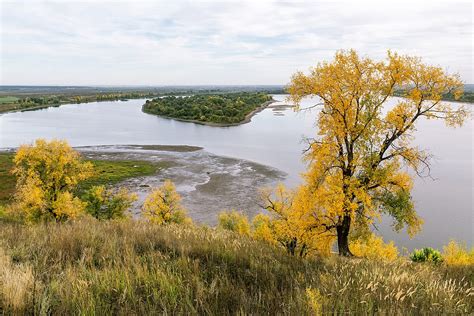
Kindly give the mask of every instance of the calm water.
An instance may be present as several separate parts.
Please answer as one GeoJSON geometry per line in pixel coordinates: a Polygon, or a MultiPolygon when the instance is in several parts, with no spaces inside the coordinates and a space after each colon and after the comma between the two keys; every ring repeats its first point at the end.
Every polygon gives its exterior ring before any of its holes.
{"type": "MultiPolygon", "coordinates": [[[[295,113],[292,109],[278,110],[268,108],[253,117],[252,122],[241,126],[224,128],[211,127],[174,121],[142,113],[141,106],[145,100],[124,101],[66,105],[37,111],[5,114],[0,116],[0,147],[16,147],[23,143],[29,143],[38,137],[67,139],[72,146],[127,144],[157,144],[196,145],[216,154],[246,159],[275,167],[288,173],[287,184],[293,186],[299,182],[299,174],[305,169],[300,157],[305,146],[302,140],[305,135],[309,137],[315,134],[314,112],[295,113]]],[[[463,128],[453,129],[445,128],[443,122],[425,121],[419,122],[416,141],[421,147],[429,150],[435,157],[432,167],[432,175],[435,179],[419,179],[415,181],[414,197],[418,212],[425,221],[424,230],[413,239],[409,239],[404,233],[397,234],[390,231],[389,224],[384,222],[379,228],[381,232],[386,238],[395,240],[398,245],[410,248],[428,245],[438,247],[452,238],[465,241],[472,246],[474,220],[473,201],[473,125],[471,120],[463,128]]],[[[285,96],[276,94],[275,99],[283,101],[285,96]]],[[[312,104],[312,100],[305,100],[303,106],[312,104]]]]}

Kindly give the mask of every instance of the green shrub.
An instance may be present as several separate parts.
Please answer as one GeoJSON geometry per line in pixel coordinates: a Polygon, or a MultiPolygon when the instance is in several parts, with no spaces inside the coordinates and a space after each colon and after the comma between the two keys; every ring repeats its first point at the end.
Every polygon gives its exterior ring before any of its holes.
{"type": "Polygon", "coordinates": [[[250,225],[246,216],[235,210],[229,211],[231,212],[224,211],[219,214],[218,219],[218,228],[235,232],[241,235],[250,235],[250,225]]]}
{"type": "Polygon", "coordinates": [[[137,195],[134,193],[130,193],[126,188],[122,188],[116,192],[110,189],[106,189],[102,184],[101,186],[94,186],[88,190],[83,199],[87,203],[86,210],[87,213],[96,218],[101,220],[112,219],[118,219],[127,217],[127,212],[135,201],[137,200],[137,195]]]}
{"type": "Polygon", "coordinates": [[[434,249],[430,247],[426,247],[420,250],[416,249],[415,249],[410,256],[410,259],[414,262],[429,262],[437,264],[437,263],[441,263],[443,260],[441,255],[439,251],[434,249]]]}

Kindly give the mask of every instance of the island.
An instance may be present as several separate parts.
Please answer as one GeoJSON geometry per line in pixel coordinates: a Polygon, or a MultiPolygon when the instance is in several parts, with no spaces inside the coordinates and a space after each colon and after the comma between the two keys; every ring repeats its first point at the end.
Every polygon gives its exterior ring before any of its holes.
{"type": "Polygon", "coordinates": [[[249,122],[252,116],[263,109],[274,101],[271,96],[265,93],[252,93],[242,92],[240,93],[229,93],[200,95],[182,96],[168,96],[147,100],[142,109],[145,113],[157,115],[167,118],[207,125],[218,126],[230,126],[237,125],[249,122]]]}

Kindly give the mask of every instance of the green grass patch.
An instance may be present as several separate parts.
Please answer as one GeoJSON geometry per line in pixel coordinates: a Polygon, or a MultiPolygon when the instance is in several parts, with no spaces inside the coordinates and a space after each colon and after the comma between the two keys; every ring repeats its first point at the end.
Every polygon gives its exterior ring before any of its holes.
{"type": "Polygon", "coordinates": [[[1,96],[0,99],[0,104],[11,103],[13,103],[19,100],[19,98],[11,96],[1,96]]]}
{"type": "Polygon", "coordinates": [[[11,174],[10,170],[12,169],[13,165],[12,158],[13,160],[13,154],[9,153],[0,153],[0,205],[6,204],[15,191],[15,185],[16,181],[15,177],[11,174]]]}
{"type": "MultiPolygon", "coordinates": [[[[81,183],[78,189],[78,193],[80,194],[92,186],[97,185],[112,185],[129,178],[151,175],[159,171],[159,169],[165,168],[170,164],[169,162],[155,163],[146,161],[126,160],[89,160],[94,164],[95,175],[89,179],[81,183]]],[[[11,170],[13,167],[13,153],[0,153],[0,205],[5,204],[9,201],[14,192],[15,188],[16,178],[11,174],[11,170]]]]}

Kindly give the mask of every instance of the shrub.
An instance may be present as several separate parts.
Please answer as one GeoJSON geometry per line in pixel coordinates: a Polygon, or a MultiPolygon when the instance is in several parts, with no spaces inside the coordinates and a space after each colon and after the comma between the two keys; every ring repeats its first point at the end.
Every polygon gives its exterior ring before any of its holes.
{"type": "Polygon", "coordinates": [[[100,186],[94,186],[89,189],[84,197],[85,202],[87,203],[86,210],[87,213],[96,218],[102,220],[125,218],[127,216],[126,212],[129,210],[133,203],[139,197],[134,193],[130,193],[126,188],[122,188],[115,192],[111,189],[107,189],[102,185],[100,186]]]}
{"type": "Polygon", "coordinates": [[[278,243],[277,242],[277,236],[275,235],[275,231],[274,224],[269,216],[261,213],[255,216],[252,221],[252,236],[254,239],[261,240],[274,244],[278,243]]]}
{"type": "Polygon", "coordinates": [[[218,228],[232,231],[242,235],[250,235],[250,226],[247,217],[235,210],[228,212],[224,211],[219,214],[218,219],[218,228]]]}
{"type": "Polygon", "coordinates": [[[437,263],[441,263],[443,260],[441,255],[439,251],[434,249],[430,247],[426,247],[420,250],[416,249],[415,249],[410,256],[410,259],[414,262],[429,262],[437,264],[437,263]]]}
{"type": "Polygon", "coordinates": [[[469,252],[464,244],[459,244],[453,240],[448,243],[448,245],[443,247],[443,251],[442,256],[445,263],[449,265],[474,265],[474,247],[469,252]]]}
{"type": "Polygon", "coordinates": [[[148,195],[142,207],[142,215],[151,222],[157,224],[166,224],[175,223],[179,224],[186,223],[191,223],[191,219],[186,216],[186,210],[180,205],[181,198],[179,194],[177,193],[174,185],[170,180],[166,180],[162,186],[155,189],[148,195]]]}
{"type": "Polygon", "coordinates": [[[376,260],[393,261],[397,259],[398,255],[398,249],[395,245],[393,241],[391,241],[388,243],[384,243],[382,237],[371,234],[368,238],[362,239],[363,238],[353,241],[350,245],[350,249],[352,253],[356,256],[360,257],[364,257],[372,260],[376,260]]]}

